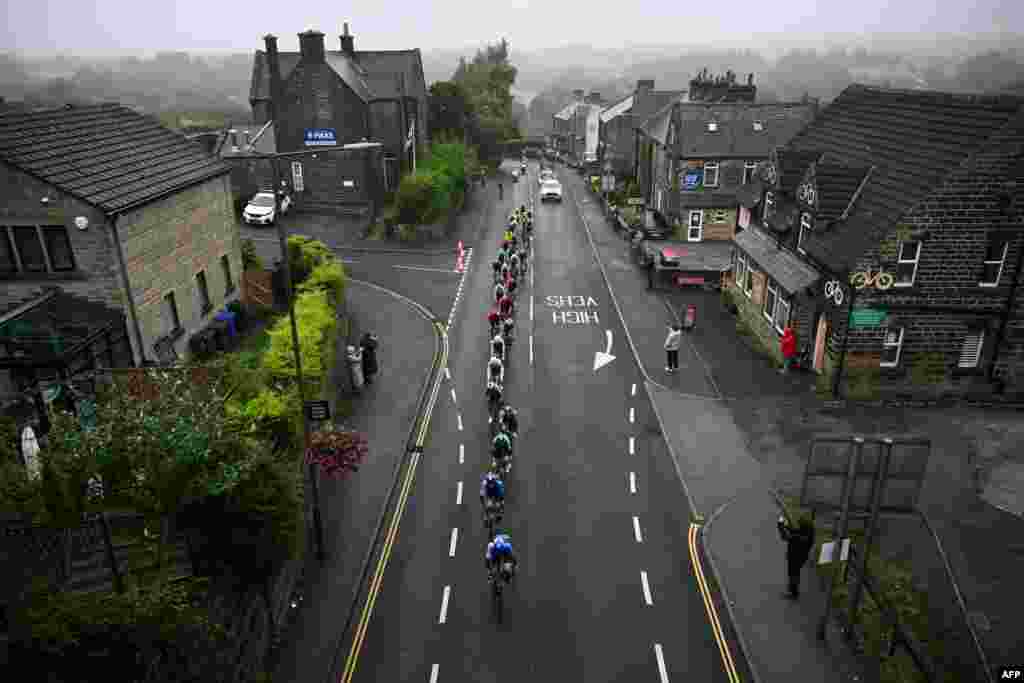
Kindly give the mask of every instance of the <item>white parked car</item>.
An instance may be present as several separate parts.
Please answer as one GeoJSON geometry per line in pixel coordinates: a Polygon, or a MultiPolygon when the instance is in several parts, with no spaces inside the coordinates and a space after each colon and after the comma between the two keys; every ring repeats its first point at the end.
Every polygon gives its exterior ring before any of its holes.
{"type": "Polygon", "coordinates": [[[553,179],[545,182],[541,187],[540,193],[541,202],[549,200],[560,202],[562,201],[562,184],[557,180],[553,179]]]}
{"type": "MultiPolygon", "coordinates": [[[[272,191],[259,191],[247,204],[243,212],[243,219],[246,224],[255,225],[273,225],[277,217],[275,209],[275,199],[272,191]]],[[[280,214],[284,215],[290,207],[291,199],[287,194],[282,196],[280,204],[280,214]]]]}
{"type": "Polygon", "coordinates": [[[547,181],[554,180],[558,180],[553,170],[549,169],[543,169],[539,175],[538,180],[538,186],[542,186],[547,181]]]}

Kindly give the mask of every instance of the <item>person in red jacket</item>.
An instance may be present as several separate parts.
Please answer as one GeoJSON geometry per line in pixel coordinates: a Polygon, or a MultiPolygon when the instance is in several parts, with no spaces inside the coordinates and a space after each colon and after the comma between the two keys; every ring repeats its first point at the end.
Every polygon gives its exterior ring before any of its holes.
{"type": "Polygon", "coordinates": [[[789,372],[797,353],[796,344],[796,337],[791,327],[787,326],[784,330],[780,343],[782,356],[784,360],[783,367],[780,372],[784,374],[789,372]]]}
{"type": "Polygon", "coordinates": [[[501,317],[496,306],[488,311],[487,320],[490,326],[490,336],[493,337],[499,330],[499,325],[501,317]]]}
{"type": "Polygon", "coordinates": [[[499,309],[502,317],[508,317],[514,314],[514,304],[512,299],[506,294],[506,295],[502,297],[499,303],[499,309]]]}

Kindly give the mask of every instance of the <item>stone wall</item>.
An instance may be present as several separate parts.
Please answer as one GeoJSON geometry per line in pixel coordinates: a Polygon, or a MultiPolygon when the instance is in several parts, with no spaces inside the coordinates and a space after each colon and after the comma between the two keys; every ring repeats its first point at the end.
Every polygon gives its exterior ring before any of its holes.
{"type": "Polygon", "coordinates": [[[226,174],[130,212],[119,220],[118,227],[124,250],[128,274],[135,296],[136,307],[148,358],[155,358],[152,345],[167,333],[162,314],[164,295],[174,292],[181,329],[174,344],[179,356],[183,356],[187,338],[207,325],[215,313],[238,296],[242,271],[240,233],[231,198],[229,178],[226,174]],[[200,271],[205,273],[211,309],[204,313],[198,303],[196,276],[200,271]],[[222,254],[228,257],[233,290],[230,294],[220,262],[222,254]]]}
{"type": "Polygon", "coordinates": [[[304,143],[304,133],[306,128],[335,128],[339,144],[357,142],[370,135],[369,118],[369,106],[356,95],[327,64],[309,64],[299,63],[281,85],[284,92],[279,115],[282,123],[276,149],[281,153],[307,149],[304,143]]]}
{"type": "MultiPolygon", "coordinates": [[[[58,286],[70,292],[117,307],[124,305],[113,237],[102,212],[6,164],[0,164],[0,226],[65,226],[70,242],[76,270],[67,272],[0,274],[0,312],[39,293],[44,286],[58,286]],[[74,223],[77,216],[85,216],[90,222],[86,230],[79,230],[74,223]],[[50,201],[45,204],[40,201],[45,195],[50,201]]],[[[3,239],[7,239],[6,229],[0,235],[3,239]]]]}

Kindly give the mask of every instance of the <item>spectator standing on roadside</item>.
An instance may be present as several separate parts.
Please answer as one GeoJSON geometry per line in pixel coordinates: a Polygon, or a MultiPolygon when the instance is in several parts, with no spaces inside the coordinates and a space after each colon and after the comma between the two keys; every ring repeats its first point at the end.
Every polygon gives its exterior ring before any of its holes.
{"type": "Polygon", "coordinates": [[[364,377],[367,384],[371,384],[379,369],[376,351],[378,346],[378,339],[372,332],[366,332],[359,343],[362,351],[362,361],[364,377]]]}
{"type": "Polygon", "coordinates": [[[788,580],[788,590],[783,596],[795,600],[799,597],[800,576],[802,568],[806,563],[815,543],[815,528],[812,520],[808,516],[801,517],[795,529],[789,524],[784,516],[780,516],[777,524],[782,538],[787,544],[786,553],[788,580]]]}
{"type": "Polygon", "coordinates": [[[664,345],[667,353],[667,361],[666,372],[673,373],[678,370],[678,358],[682,335],[681,326],[677,324],[672,324],[669,329],[664,345]]]}
{"type": "Polygon", "coordinates": [[[787,325],[784,330],[780,343],[780,348],[783,358],[783,366],[780,370],[780,373],[787,374],[792,366],[796,353],[796,338],[792,328],[787,325]]]}

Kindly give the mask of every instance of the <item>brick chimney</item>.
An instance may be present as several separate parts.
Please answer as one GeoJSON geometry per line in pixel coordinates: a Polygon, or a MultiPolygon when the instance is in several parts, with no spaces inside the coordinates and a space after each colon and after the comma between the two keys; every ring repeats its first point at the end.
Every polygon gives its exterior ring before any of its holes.
{"type": "Polygon", "coordinates": [[[654,90],[654,86],[655,82],[653,79],[645,79],[643,80],[638,80],[636,86],[636,92],[648,92],[654,90]]]}
{"type": "Polygon", "coordinates": [[[575,100],[580,101],[584,100],[584,89],[574,89],[573,92],[573,96],[575,100]]]}
{"type": "Polygon", "coordinates": [[[305,32],[298,34],[300,45],[300,52],[302,61],[309,63],[325,63],[324,33],[311,29],[305,32]]]}
{"type": "Polygon", "coordinates": [[[599,92],[595,91],[591,91],[586,100],[589,104],[600,104],[602,100],[601,101],[601,96],[599,92]]]}
{"type": "Polygon", "coordinates": [[[277,107],[281,100],[281,75],[276,35],[268,34],[264,38],[266,53],[266,61],[269,74],[269,99],[268,116],[271,121],[275,121],[275,126],[278,119],[277,107]]]}
{"type": "Polygon", "coordinates": [[[341,51],[350,57],[355,57],[354,42],[354,36],[349,33],[349,26],[347,22],[343,22],[343,32],[340,37],[341,51]]]}

